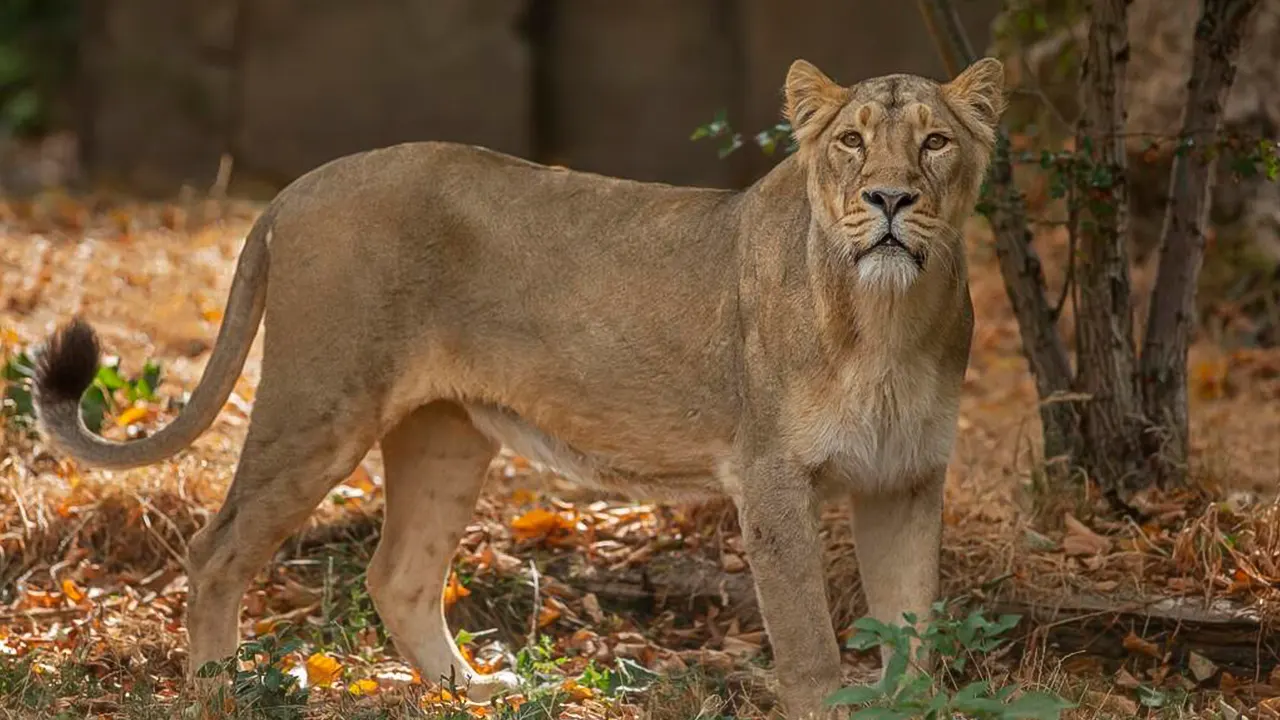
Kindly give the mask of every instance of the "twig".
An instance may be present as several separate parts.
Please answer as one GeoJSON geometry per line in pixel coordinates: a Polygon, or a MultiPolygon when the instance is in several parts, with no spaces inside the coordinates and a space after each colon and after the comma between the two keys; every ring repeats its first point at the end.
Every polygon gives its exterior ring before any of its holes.
{"type": "Polygon", "coordinates": [[[184,533],[170,517],[161,511],[152,503],[140,494],[134,492],[132,494],[136,501],[143,506],[156,513],[168,526],[175,534],[180,544],[184,555],[187,551],[187,547],[184,533]]]}
{"type": "Polygon", "coordinates": [[[918,8],[924,22],[926,30],[933,40],[943,65],[945,72],[950,76],[954,77],[960,70],[959,64],[952,55],[950,45],[942,34],[942,30],[938,26],[939,24],[935,15],[935,9],[934,0],[917,0],[918,8]]]}
{"type": "Polygon", "coordinates": [[[1074,128],[1074,124],[1070,122],[1045,92],[1026,57],[1026,52],[1018,52],[1019,63],[1022,67],[1024,77],[1029,87],[1019,89],[1023,92],[1036,96],[1050,112],[1051,116],[1070,133],[1074,128]]]}
{"type": "Polygon", "coordinates": [[[972,63],[977,59],[974,49],[964,29],[954,5],[948,0],[933,0],[938,15],[952,47],[960,55],[960,60],[967,65],[972,63]]]}
{"type": "Polygon", "coordinates": [[[143,501],[144,509],[141,518],[144,527],[161,545],[180,566],[185,566],[186,560],[184,555],[177,552],[170,544],[152,525],[150,514],[146,511],[148,507],[153,510],[155,508],[145,501],[143,501]]]}
{"type": "Polygon", "coordinates": [[[528,638],[528,644],[532,646],[536,645],[537,634],[539,622],[541,606],[540,591],[540,575],[535,561],[532,558],[529,563],[533,587],[533,608],[531,612],[530,631],[528,638]]]}
{"type": "Polygon", "coordinates": [[[1056,324],[1060,317],[1068,297],[1071,297],[1074,307],[1079,308],[1079,298],[1075,292],[1075,273],[1077,262],[1076,254],[1077,248],[1077,229],[1078,214],[1076,201],[1077,197],[1076,182],[1069,183],[1067,200],[1068,208],[1068,219],[1066,227],[1068,236],[1068,246],[1067,269],[1060,295],[1051,313],[1052,320],[1056,324]]]}

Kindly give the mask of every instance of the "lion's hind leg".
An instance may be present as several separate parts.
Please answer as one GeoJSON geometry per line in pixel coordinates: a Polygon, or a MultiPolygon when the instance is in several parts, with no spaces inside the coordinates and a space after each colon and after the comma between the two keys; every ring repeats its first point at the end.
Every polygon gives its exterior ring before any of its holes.
{"type": "Polygon", "coordinates": [[[190,541],[187,561],[189,585],[187,623],[190,645],[188,667],[192,676],[206,662],[228,658],[237,649],[240,602],[247,586],[287,536],[299,529],[329,491],[352,472],[376,439],[376,418],[371,401],[307,391],[307,386],[292,385],[265,367],[245,443],[228,493],[220,510],[190,541]]]}
{"type": "Polygon", "coordinates": [[[444,618],[442,593],[458,543],[473,514],[489,465],[498,450],[497,444],[475,428],[465,410],[451,402],[437,402],[418,408],[401,421],[381,441],[386,473],[386,507],[381,538],[367,575],[373,601],[398,650],[416,665],[425,681],[447,683],[451,680],[472,699],[482,701],[517,684],[513,674],[478,675],[458,652],[444,618]]]}

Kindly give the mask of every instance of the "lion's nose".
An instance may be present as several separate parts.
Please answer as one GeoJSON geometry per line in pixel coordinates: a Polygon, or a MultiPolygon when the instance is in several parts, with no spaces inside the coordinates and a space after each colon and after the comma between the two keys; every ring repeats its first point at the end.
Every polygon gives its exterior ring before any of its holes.
{"type": "Polygon", "coordinates": [[[880,208],[888,218],[892,218],[896,212],[913,204],[918,200],[919,194],[907,190],[892,188],[874,188],[866,190],[862,194],[863,200],[873,206],[880,208]]]}

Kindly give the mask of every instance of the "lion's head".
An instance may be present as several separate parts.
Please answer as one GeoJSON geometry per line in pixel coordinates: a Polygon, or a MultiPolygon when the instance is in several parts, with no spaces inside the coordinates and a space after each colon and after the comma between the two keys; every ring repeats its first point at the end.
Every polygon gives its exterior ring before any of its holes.
{"type": "Polygon", "coordinates": [[[863,285],[904,293],[925,273],[954,272],[964,254],[960,228],[975,203],[994,143],[997,124],[1004,107],[1002,64],[988,57],[975,63],[950,82],[942,84],[920,77],[900,74],[873,78],[849,87],[839,86],[806,60],[795,60],[786,78],[786,114],[799,145],[800,160],[806,167],[811,208],[832,252],[856,267],[855,275],[863,285]]]}

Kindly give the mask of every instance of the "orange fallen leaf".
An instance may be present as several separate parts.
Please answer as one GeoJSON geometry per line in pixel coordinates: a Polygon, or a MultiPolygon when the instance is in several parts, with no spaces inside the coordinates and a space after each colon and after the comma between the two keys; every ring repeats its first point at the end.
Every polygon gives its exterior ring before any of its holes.
{"type": "Polygon", "coordinates": [[[443,603],[446,610],[452,607],[459,599],[470,595],[471,591],[460,583],[456,571],[451,571],[450,576],[443,593],[443,603]]]}
{"type": "Polygon", "coordinates": [[[338,677],[342,670],[342,665],[338,660],[324,653],[314,653],[306,659],[305,667],[309,685],[324,687],[331,685],[338,677]]]}
{"type": "Polygon", "coordinates": [[[545,628],[556,621],[561,617],[561,612],[556,608],[549,604],[544,604],[540,610],[538,616],[538,628],[545,628]]]}
{"type": "Polygon", "coordinates": [[[342,484],[360,491],[367,495],[374,493],[377,488],[370,474],[364,464],[360,464],[342,484]]]}
{"type": "Polygon", "coordinates": [[[1131,630],[1122,641],[1123,647],[1131,653],[1146,655],[1156,659],[1160,659],[1161,655],[1158,645],[1150,641],[1144,639],[1138,636],[1131,630]]]}
{"type": "Polygon", "coordinates": [[[64,578],[61,583],[61,589],[64,596],[74,604],[78,604],[85,599],[85,594],[71,578],[64,578]]]}
{"type": "Polygon", "coordinates": [[[576,682],[572,677],[564,681],[561,686],[561,690],[567,693],[573,700],[580,701],[590,699],[595,694],[591,688],[583,686],[576,682]]]}
{"type": "Polygon", "coordinates": [[[151,416],[152,412],[149,408],[141,406],[133,406],[122,412],[116,419],[117,426],[124,427],[147,419],[151,416]]]}
{"type": "Polygon", "coordinates": [[[368,696],[376,693],[379,688],[377,681],[369,678],[364,678],[351,683],[347,691],[354,696],[368,696]]]}
{"type": "Polygon", "coordinates": [[[47,609],[59,606],[60,595],[57,593],[52,593],[38,590],[28,589],[25,594],[27,603],[30,607],[47,609]]]}
{"type": "Polygon", "coordinates": [[[1107,538],[1100,535],[1085,525],[1068,512],[1064,517],[1064,524],[1066,528],[1066,533],[1062,542],[1063,551],[1069,556],[1086,556],[1106,553],[1111,548],[1111,541],[1107,538]]]}
{"type": "Polygon", "coordinates": [[[422,696],[421,702],[424,706],[428,706],[451,703],[455,702],[457,698],[448,689],[440,688],[437,690],[426,693],[422,696]]]}
{"type": "Polygon", "coordinates": [[[572,525],[567,524],[560,514],[552,512],[542,508],[535,508],[512,520],[511,525],[517,540],[530,540],[544,538],[559,529],[572,529],[572,525]]]}

